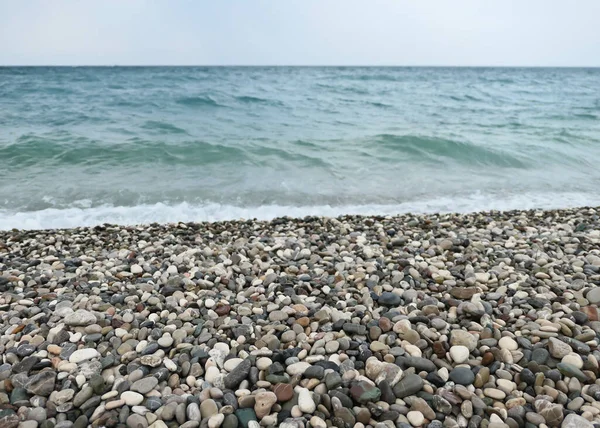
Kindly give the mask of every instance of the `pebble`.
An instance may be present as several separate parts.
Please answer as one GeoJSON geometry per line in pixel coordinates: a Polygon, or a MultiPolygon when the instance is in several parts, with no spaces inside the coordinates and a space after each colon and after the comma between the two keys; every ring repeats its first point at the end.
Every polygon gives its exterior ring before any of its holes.
{"type": "Polygon", "coordinates": [[[425,419],[422,413],[418,411],[409,411],[406,416],[410,424],[414,427],[421,427],[424,423],[425,419]]]}
{"type": "Polygon", "coordinates": [[[144,399],[143,395],[139,393],[131,391],[126,391],[121,394],[121,398],[125,403],[128,406],[134,406],[138,405],[142,403],[144,399]]]}
{"type": "Polygon", "coordinates": [[[298,408],[304,413],[308,414],[312,414],[316,411],[316,406],[314,401],[308,389],[304,388],[299,388],[298,397],[298,408]]]}
{"type": "Polygon", "coordinates": [[[452,346],[449,351],[451,357],[453,361],[457,364],[461,364],[467,361],[469,357],[469,349],[465,346],[459,345],[455,345],[457,346],[452,346]]]}
{"type": "Polygon", "coordinates": [[[279,426],[286,428],[339,426],[384,428],[398,426],[515,428],[519,426],[575,427],[600,425],[600,396],[598,359],[600,255],[600,221],[593,207],[573,210],[361,217],[277,219],[272,222],[237,222],[82,228],[72,231],[0,231],[0,401],[0,426],[124,426],[237,428],[279,426]]]}
{"type": "Polygon", "coordinates": [[[505,349],[511,351],[515,351],[518,349],[518,345],[516,341],[513,339],[507,336],[503,337],[498,341],[498,345],[500,349],[505,349]]]}
{"type": "Polygon", "coordinates": [[[101,356],[97,350],[92,348],[84,348],[86,349],[77,350],[72,353],[69,357],[69,362],[77,364],[81,363],[85,361],[100,357],[101,356]]]}

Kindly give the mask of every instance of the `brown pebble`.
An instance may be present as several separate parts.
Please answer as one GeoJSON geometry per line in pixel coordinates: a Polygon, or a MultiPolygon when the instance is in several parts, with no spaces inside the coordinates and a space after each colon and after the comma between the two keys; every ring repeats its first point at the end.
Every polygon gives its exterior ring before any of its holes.
{"type": "Polygon", "coordinates": [[[434,342],[433,345],[433,349],[438,358],[443,359],[444,359],[446,354],[446,350],[443,342],[434,342]]]}
{"type": "Polygon", "coordinates": [[[368,409],[363,408],[357,413],[356,417],[357,421],[365,425],[368,425],[371,418],[371,414],[368,409]]]}
{"type": "Polygon", "coordinates": [[[589,321],[598,321],[600,317],[599,316],[598,308],[591,306],[586,306],[581,308],[581,311],[587,315],[589,321]]]}
{"type": "Polygon", "coordinates": [[[494,362],[495,360],[494,356],[492,352],[487,352],[483,355],[481,364],[485,366],[488,366],[494,362]]]}
{"type": "Polygon", "coordinates": [[[279,383],[274,386],[273,391],[277,397],[278,402],[284,402],[288,401],[293,397],[294,393],[292,385],[289,384],[279,383]]]}
{"type": "Polygon", "coordinates": [[[309,326],[310,322],[310,318],[306,317],[302,317],[296,320],[296,322],[301,326],[305,328],[305,327],[309,326]]]}
{"type": "Polygon", "coordinates": [[[378,324],[380,329],[385,333],[391,330],[393,326],[393,325],[390,319],[386,317],[381,317],[379,320],[378,324]]]}
{"type": "Polygon", "coordinates": [[[230,313],[231,309],[231,306],[229,305],[220,305],[215,308],[215,310],[216,314],[220,316],[224,316],[230,313]]]}

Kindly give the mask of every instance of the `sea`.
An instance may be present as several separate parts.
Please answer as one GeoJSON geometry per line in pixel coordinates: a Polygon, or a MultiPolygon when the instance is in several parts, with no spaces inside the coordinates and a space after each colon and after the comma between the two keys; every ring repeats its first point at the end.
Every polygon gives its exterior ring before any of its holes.
{"type": "Polygon", "coordinates": [[[289,217],[454,212],[544,208],[548,209],[600,205],[600,69],[565,68],[281,67],[0,67],[0,229],[40,229],[91,226],[104,223],[133,224],[289,217]]]}

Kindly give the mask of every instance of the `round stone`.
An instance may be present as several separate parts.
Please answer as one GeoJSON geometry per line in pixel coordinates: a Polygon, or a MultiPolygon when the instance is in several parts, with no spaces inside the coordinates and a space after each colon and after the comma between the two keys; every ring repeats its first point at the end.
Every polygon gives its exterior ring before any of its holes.
{"type": "Polygon", "coordinates": [[[458,345],[467,347],[470,352],[472,352],[476,349],[477,345],[477,338],[472,334],[467,331],[461,330],[452,330],[451,334],[450,343],[453,347],[458,345]]]}
{"type": "Polygon", "coordinates": [[[300,390],[298,396],[298,406],[302,413],[311,414],[315,412],[316,406],[314,401],[309,390],[305,388],[299,388],[300,390]]]}
{"type": "Polygon", "coordinates": [[[518,350],[518,346],[517,342],[513,339],[509,337],[506,336],[501,338],[498,342],[498,344],[499,348],[504,350],[505,349],[510,351],[514,351],[518,350]]]}
{"type": "Polygon", "coordinates": [[[470,355],[469,350],[466,346],[458,345],[454,346],[452,346],[449,351],[449,353],[453,361],[458,364],[461,364],[467,361],[470,355]]]}
{"type": "Polygon", "coordinates": [[[227,360],[226,360],[223,366],[226,371],[230,372],[234,370],[239,364],[243,362],[243,359],[239,358],[231,358],[227,360]]]}
{"type": "Polygon", "coordinates": [[[466,367],[456,367],[451,371],[449,375],[449,379],[457,384],[467,386],[472,384],[475,380],[475,376],[472,370],[466,367]]]}
{"type": "Polygon", "coordinates": [[[256,367],[260,370],[266,370],[273,364],[271,359],[266,357],[261,357],[256,360],[256,367]]]}
{"type": "Polygon", "coordinates": [[[151,376],[139,380],[135,382],[131,385],[131,391],[137,392],[141,394],[146,394],[153,390],[157,386],[159,382],[157,378],[153,376],[151,376]]]}
{"type": "Polygon", "coordinates": [[[96,358],[98,358],[102,355],[95,349],[91,348],[84,348],[86,349],[77,350],[72,353],[69,358],[69,362],[77,364],[86,361],[96,358]]]}
{"type": "Polygon", "coordinates": [[[573,353],[569,353],[562,358],[561,362],[563,363],[572,365],[578,368],[578,369],[582,369],[584,365],[584,363],[580,355],[573,353]]]}
{"type": "Polygon", "coordinates": [[[424,424],[425,420],[424,415],[419,411],[409,411],[406,416],[410,424],[414,427],[420,427],[424,424]]]}
{"type": "Polygon", "coordinates": [[[139,405],[143,402],[144,398],[145,397],[141,394],[136,392],[130,391],[126,391],[121,394],[121,398],[125,403],[126,405],[131,406],[135,406],[139,405]]]}

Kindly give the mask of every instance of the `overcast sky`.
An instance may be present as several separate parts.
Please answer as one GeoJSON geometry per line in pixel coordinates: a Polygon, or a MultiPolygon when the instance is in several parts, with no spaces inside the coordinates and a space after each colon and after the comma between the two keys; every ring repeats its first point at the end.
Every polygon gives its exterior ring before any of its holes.
{"type": "Polygon", "coordinates": [[[157,65],[170,64],[193,65],[483,65],[580,66],[600,66],[600,0],[263,0],[0,0],[0,65],[157,65]]]}

